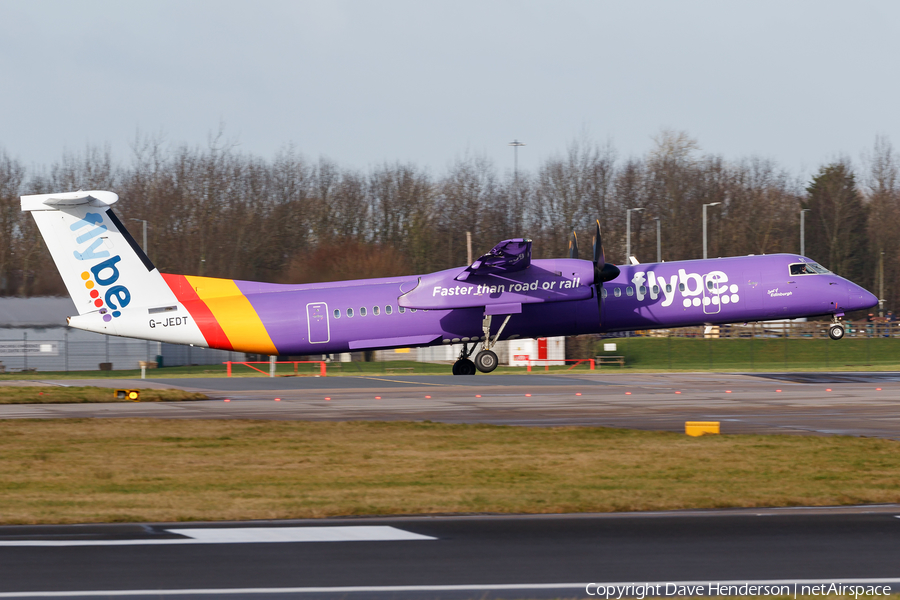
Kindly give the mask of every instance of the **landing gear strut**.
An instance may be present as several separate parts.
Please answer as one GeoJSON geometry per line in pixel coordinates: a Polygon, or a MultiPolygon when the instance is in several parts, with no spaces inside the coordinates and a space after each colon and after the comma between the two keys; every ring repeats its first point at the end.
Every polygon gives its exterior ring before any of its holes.
{"type": "Polygon", "coordinates": [[[452,366],[452,375],[476,375],[476,365],[468,358],[475,349],[476,345],[474,342],[470,351],[468,345],[464,343],[463,348],[458,359],[452,366]]]}
{"type": "Polygon", "coordinates": [[[485,315],[483,322],[483,326],[484,340],[482,344],[482,350],[475,356],[475,365],[477,369],[483,373],[488,373],[493,371],[499,365],[499,360],[495,352],[491,350],[499,339],[501,334],[512,315],[507,315],[497,333],[492,339],[490,332],[490,328],[492,319],[492,315],[485,315]]]}

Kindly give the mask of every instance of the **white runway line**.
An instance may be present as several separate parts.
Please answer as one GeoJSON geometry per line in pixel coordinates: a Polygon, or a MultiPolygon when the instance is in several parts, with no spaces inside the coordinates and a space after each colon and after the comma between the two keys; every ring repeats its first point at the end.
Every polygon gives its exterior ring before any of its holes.
{"type": "Polygon", "coordinates": [[[269,527],[166,529],[164,532],[187,536],[183,538],[157,539],[62,540],[0,540],[0,547],[53,547],[100,546],[167,545],[204,544],[281,543],[320,542],[390,541],[436,540],[434,537],[413,533],[390,526],[313,526],[311,527],[269,527]]]}
{"type": "Polygon", "coordinates": [[[849,578],[845,579],[803,579],[706,581],[630,582],[504,584],[377,586],[304,587],[284,588],[251,588],[144,590],[64,591],[50,592],[12,592],[0,593],[0,598],[23,598],[105,596],[165,596],[188,595],[206,596],[252,594],[331,594],[405,592],[493,591],[516,590],[585,590],[586,586],[622,587],[639,585],[650,586],[703,586],[705,590],[711,583],[721,586],[792,586],[829,584],[855,585],[900,584],[900,578],[849,578]]]}

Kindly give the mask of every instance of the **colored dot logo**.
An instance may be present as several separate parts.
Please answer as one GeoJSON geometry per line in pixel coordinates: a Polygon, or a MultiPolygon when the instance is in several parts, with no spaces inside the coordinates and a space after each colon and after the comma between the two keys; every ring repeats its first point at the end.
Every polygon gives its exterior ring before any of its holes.
{"type": "Polygon", "coordinates": [[[89,271],[85,271],[81,274],[81,278],[85,281],[85,287],[89,290],[89,294],[92,299],[95,306],[101,309],[100,312],[103,316],[103,320],[108,323],[112,318],[120,316],[120,311],[116,310],[109,314],[106,308],[103,308],[104,304],[103,300],[100,296],[100,292],[95,288],[96,286],[95,282],[91,280],[91,275],[89,271]]]}

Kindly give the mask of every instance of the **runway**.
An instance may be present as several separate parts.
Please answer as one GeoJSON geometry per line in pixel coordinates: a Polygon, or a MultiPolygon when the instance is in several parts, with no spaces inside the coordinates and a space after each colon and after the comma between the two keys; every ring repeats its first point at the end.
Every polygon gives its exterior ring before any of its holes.
{"type": "Polygon", "coordinates": [[[747,582],[875,581],[898,588],[900,577],[900,506],[894,506],[811,509],[773,509],[572,515],[363,518],[281,522],[0,527],[0,598],[49,597],[48,591],[63,597],[113,597],[127,591],[129,598],[217,596],[243,598],[393,598],[402,599],[586,597],[586,583],[747,582]],[[314,528],[316,533],[357,528],[395,532],[392,539],[294,540],[290,537],[314,528]],[[254,530],[262,532],[250,541],[241,537],[254,530]],[[273,534],[284,531],[283,541],[273,534]]]}
{"type": "MultiPolygon", "coordinates": [[[[838,581],[846,585],[900,585],[900,505],[859,507],[753,509],[620,514],[423,516],[253,522],[0,527],[0,598],[195,598],[199,597],[367,599],[586,598],[585,584],[733,584],[788,585],[838,581]]],[[[52,384],[122,387],[176,387],[208,393],[212,400],[197,402],[42,405],[0,405],[0,418],[166,418],[351,420],[424,420],[529,426],[592,425],[683,431],[684,420],[720,420],[724,433],[771,433],[868,435],[900,439],[900,374],[601,374],[470,377],[416,376],[308,378],[225,378],[47,381],[52,384]]]]}
{"type": "Polygon", "coordinates": [[[266,378],[204,378],[129,380],[98,379],[47,381],[57,385],[104,385],[110,387],[175,387],[207,393],[213,400],[197,402],[42,405],[0,405],[0,418],[111,418],[120,417],[339,420],[430,420],[438,422],[534,426],[588,425],[675,431],[683,431],[685,420],[720,420],[723,433],[839,434],[900,439],[900,373],[817,373],[717,374],[703,373],[629,374],[605,373],[571,375],[409,376],[266,378]]]}

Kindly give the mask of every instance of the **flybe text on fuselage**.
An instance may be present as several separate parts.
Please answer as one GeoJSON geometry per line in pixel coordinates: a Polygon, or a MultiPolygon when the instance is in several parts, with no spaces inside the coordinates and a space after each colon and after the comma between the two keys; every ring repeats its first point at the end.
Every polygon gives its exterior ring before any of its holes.
{"type": "MultiPolygon", "coordinates": [[[[698,307],[702,304],[725,304],[740,302],[739,287],[737,283],[729,283],[728,273],[720,270],[715,270],[704,273],[690,272],[680,267],[676,272],[663,274],[666,269],[658,267],[652,270],[636,271],[631,274],[631,282],[634,286],[634,292],[638,301],[656,301],[662,297],[661,307],[671,306],[677,297],[681,297],[681,305],[686,308],[693,306],[698,307]]],[[[614,288],[615,281],[608,285],[614,288]]]]}

